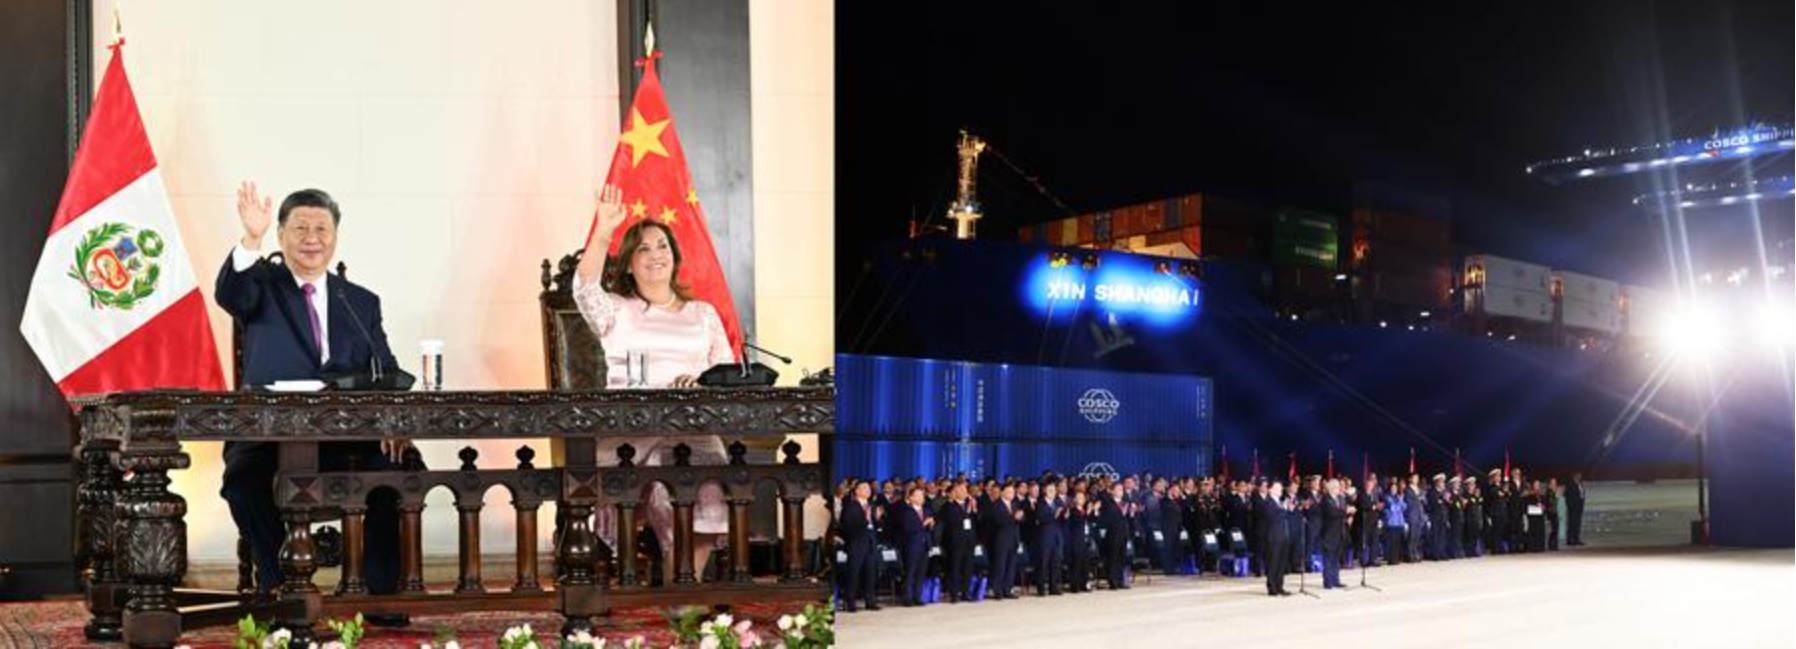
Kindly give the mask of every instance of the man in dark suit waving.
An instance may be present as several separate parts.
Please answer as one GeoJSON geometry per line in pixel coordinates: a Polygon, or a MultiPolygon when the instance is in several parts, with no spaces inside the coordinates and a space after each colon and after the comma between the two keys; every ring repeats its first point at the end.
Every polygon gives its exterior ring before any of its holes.
{"type": "MultiPolygon", "coordinates": [[[[260,197],[253,183],[244,183],[238,191],[238,210],[244,234],[218,275],[215,296],[221,307],[242,325],[242,386],[262,386],[281,381],[319,380],[329,377],[398,369],[381,325],[380,300],[371,292],[327,271],[334,254],[340,209],[324,191],[309,189],[292,193],[280,204],[276,232],[282,257],[277,261],[257,256],[273,220],[271,199],[260,197]]],[[[222,492],[241,534],[250,542],[258,592],[271,592],[284,581],[278,556],[285,530],[273,494],[273,478],[277,469],[277,447],[267,443],[227,442],[224,451],[226,464],[222,492]]],[[[365,521],[366,579],[372,594],[398,591],[398,533],[397,494],[382,489],[370,497],[365,521]]],[[[321,443],[318,464],[323,471],[384,470],[395,465],[408,442],[392,438],[378,442],[321,443]]]]}

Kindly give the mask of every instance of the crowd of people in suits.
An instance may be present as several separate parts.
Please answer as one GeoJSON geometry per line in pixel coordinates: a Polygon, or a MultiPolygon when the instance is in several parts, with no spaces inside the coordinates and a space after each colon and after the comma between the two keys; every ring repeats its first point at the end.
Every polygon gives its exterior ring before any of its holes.
{"type": "Polygon", "coordinates": [[[1342,566],[1374,567],[1422,561],[1445,561],[1495,554],[1555,551],[1562,545],[1580,545],[1585,491],[1579,474],[1563,485],[1556,479],[1527,479],[1519,468],[1506,473],[1495,469],[1483,478],[1457,475],[1346,478],[1317,476],[1231,480],[1227,476],[1059,475],[1045,471],[1038,479],[896,478],[879,482],[850,478],[838,483],[832,504],[837,594],[841,611],[878,610],[878,596],[889,591],[902,606],[1015,598],[1031,589],[1043,596],[1128,588],[1135,573],[1150,571],[1179,576],[1208,572],[1265,578],[1269,596],[1288,595],[1284,578],[1289,572],[1323,572],[1323,588],[1340,588],[1342,566]]]}

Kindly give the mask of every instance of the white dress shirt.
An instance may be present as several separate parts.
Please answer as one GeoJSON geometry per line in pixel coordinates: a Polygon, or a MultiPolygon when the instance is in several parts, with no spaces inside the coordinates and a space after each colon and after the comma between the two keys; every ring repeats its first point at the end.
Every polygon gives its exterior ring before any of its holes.
{"type": "MultiPolygon", "coordinates": [[[[303,288],[307,283],[312,284],[315,288],[310,300],[318,316],[320,337],[319,346],[321,351],[320,358],[321,365],[328,362],[330,358],[329,339],[329,302],[327,294],[328,287],[327,276],[322,275],[309,283],[293,276],[303,295],[303,288]]],[[[242,272],[250,268],[260,257],[257,253],[248,250],[240,243],[232,250],[232,265],[235,272],[242,272]]]]}

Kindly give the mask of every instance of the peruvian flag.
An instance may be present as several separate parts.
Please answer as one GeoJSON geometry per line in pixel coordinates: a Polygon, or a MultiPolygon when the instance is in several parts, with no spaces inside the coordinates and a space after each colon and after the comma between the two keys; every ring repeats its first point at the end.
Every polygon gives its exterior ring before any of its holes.
{"type": "MultiPolygon", "coordinates": [[[[693,188],[684,153],[654,64],[660,52],[654,51],[637,63],[645,69],[627,116],[608,172],[606,184],[619,188],[628,215],[613,234],[610,254],[617,255],[623,232],[639,220],[652,219],[669,225],[682,256],[678,281],[689,288],[695,298],[713,305],[721,319],[732,347],[739,353],[743,336],[730,292],[705,221],[699,196],[693,188]]],[[[593,228],[598,227],[595,213],[593,228]]]]}
{"type": "Polygon", "coordinates": [[[112,46],[113,56],[105,72],[29,290],[21,332],[65,397],[93,393],[158,388],[223,389],[224,382],[206,309],[123,66],[121,42],[112,46]]]}

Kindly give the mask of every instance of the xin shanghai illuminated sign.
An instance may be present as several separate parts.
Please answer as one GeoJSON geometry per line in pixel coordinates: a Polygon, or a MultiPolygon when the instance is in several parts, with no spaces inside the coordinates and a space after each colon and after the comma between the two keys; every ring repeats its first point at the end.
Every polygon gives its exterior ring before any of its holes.
{"type": "Polygon", "coordinates": [[[1202,294],[1197,277],[1197,262],[1155,258],[1129,254],[1088,251],[1053,251],[1032,259],[1024,275],[1022,294],[1024,301],[1037,315],[1050,320],[1071,319],[1081,313],[1096,313],[1125,317],[1152,324],[1171,325],[1183,323],[1196,316],[1201,308],[1202,294]]]}

